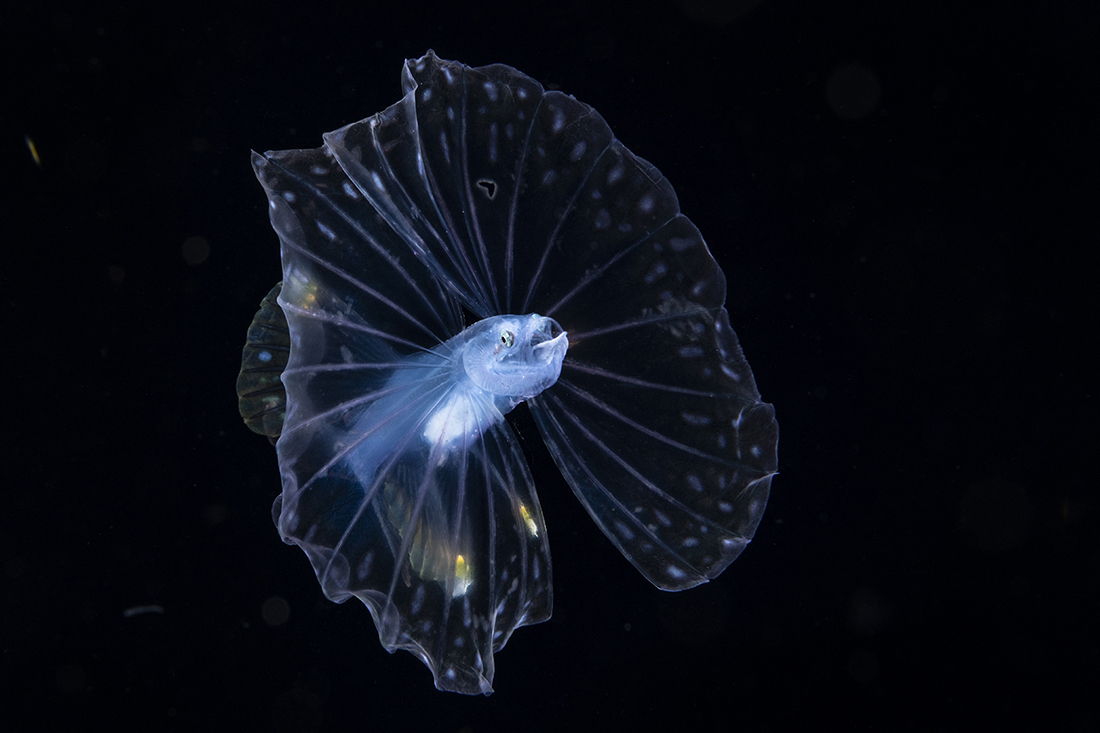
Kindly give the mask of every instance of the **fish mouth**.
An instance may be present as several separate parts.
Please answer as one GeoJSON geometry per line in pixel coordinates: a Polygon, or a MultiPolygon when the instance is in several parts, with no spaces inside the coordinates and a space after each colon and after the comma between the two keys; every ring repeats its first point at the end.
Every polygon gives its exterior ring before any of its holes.
{"type": "MultiPolygon", "coordinates": [[[[532,349],[536,358],[545,363],[550,363],[556,358],[561,359],[566,352],[569,344],[567,336],[567,332],[563,331],[558,327],[559,334],[551,338],[548,334],[542,342],[533,343],[532,349]]],[[[537,334],[532,340],[534,342],[537,340],[537,334]]]]}
{"type": "Polygon", "coordinates": [[[560,364],[569,346],[568,335],[553,318],[533,315],[537,319],[530,335],[531,356],[535,362],[547,365],[552,364],[556,361],[560,364]]]}

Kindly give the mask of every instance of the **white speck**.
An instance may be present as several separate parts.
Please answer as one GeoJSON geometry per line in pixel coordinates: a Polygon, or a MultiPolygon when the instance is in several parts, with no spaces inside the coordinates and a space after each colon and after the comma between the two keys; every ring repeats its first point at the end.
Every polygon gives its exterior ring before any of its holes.
{"type": "Polygon", "coordinates": [[[626,525],[619,521],[615,521],[614,524],[617,532],[625,539],[629,541],[634,538],[634,534],[626,525]]]}
{"type": "Polygon", "coordinates": [[[625,170],[622,163],[617,163],[610,171],[608,175],[608,183],[614,185],[623,177],[625,170]]]}
{"type": "Polygon", "coordinates": [[[711,424],[712,420],[709,416],[693,413],[685,412],[681,412],[681,416],[684,421],[692,425],[699,426],[705,426],[711,424]]]}
{"type": "Polygon", "coordinates": [[[644,282],[647,284],[651,284],[663,276],[667,273],[667,267],[663,261],[658,260],[651,268],[649,272],[644,276],[644,282]]]}
{"type": "Polygon", "coordinates": [[[699,539],[692,537],[687,537],[682,542],[683,547],[694,547],[699,545],[699,539]]]}
{"type": "Polygon", "coordinates": [[[696,346],[683,346],[678,349],[679,356],[686,358],[698,358],[704,356],[704,351],[702,347],[696,346]]]}
{"type": "Polygon", "coordinates": [[[325,237],[331,241],[336,241],[336,234],[329,227],[319,221],[315,222],[318,229],[325,237]]]}
{"type": "Polygon", "coordinates": [[[575,163],[579,161],[586,151],[587,143],[583,140],[579,140],[573,147],[570,154],[571,162],[575,163]]]}
{"type": "Polygon", "coordinates": [[[562,112],[560,108],[554,110],[551,126],[551,130],[555,134],[559,133],[565,126],[565,117],[563,112],[562,112]]]}
{"type": "Polygon", "coordinates": [[[690,473],[685,476],[685,479],[691,489],[697,492],[701,492],[705,489],[703,483],[697,474],[690,473]]]}
{"type": "Polygon", "coordinates": [[[321,176],[327,174],[328,169],[318,165],[315,165],[310,168],[311,173],[316,176],[321,176]]]}
{"type": "Polygon", "coordinates": [[[669,565],[666,569],[668,576],[674,579],[682,579],[686,577],[686,573],[678,567],[673,565],[669,565]]]}
{"type": "Polygon", "coordinates": [[[733,505],[726,501],[718,501],[717,504],[718,509],[722,512],[727,514],[733,512],[733,505]]]}
{"type": "Polygon", "coordinates": [[[348,182],[343,182],[342,187],[346,195],[356,201],[359,197],[359,192],[348,182]]]}
{"type": "Polygon", "coordinates": [[[273,357],[269,351],[263,350],[258,353],[257,356],[260,361],[265,363],[271,361],[273,357]]]}
{"type": "Polygon", "coordinates": [[[646,194],[638,201],[638,207],[641,212],[647,214],[653,210],[654,204],[653,196],[650,194],[646,194]]]}
{"type": "Polygon", "coordinates": [[[289,203],[293,204],[296,200],[296,195],[292,192],[283,192],[283,198],[289,203]]]}
{"type": "Polygon", "coordinates": [[[594,225],[597,230],[605,230],[610,226],[611,220],[611,216],[607,209],[600,209],[595,218],[594,225]]]}
{"type": "Polygon", "coordinates": [[[159,605],[152,604],[148,605],[136,606],[125,609],[122,613],[124,618],[130,618],[138,615],[149,614],[164,614],[164,608],[159,605]]]}

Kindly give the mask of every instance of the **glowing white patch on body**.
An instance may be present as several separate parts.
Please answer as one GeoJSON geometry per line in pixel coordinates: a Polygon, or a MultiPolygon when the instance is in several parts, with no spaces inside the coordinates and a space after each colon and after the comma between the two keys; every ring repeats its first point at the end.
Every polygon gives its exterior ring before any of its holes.
{"type": "Polygon", "coordinates": [[[486,426],[479,422],[476,409],[469,395],[456,389],[450,396],[431,416],[426,422],[422,435],[431,444],[439,444],[446,447],[462,436],[476,437],[486,426]]]}

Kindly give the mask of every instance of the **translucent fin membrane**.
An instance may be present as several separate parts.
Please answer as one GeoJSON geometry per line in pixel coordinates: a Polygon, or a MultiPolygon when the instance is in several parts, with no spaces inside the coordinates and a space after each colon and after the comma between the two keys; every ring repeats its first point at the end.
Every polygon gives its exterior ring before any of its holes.
{"type": "Polygon", "coordinates": [[[762,402],[725,310],[725,280],[696,227],[680,213],[676,194],[657,169],[622,146],[595,110],[502,64],[473,69],[429,54],[404,66],[402,100],[378,114],[325,135],[323,148],[253,154],[254,168],[269,197],[271,221],[282,242],[284,287],[278,299],[289,323],[290,357],[283,374],[288,407],[278,451],[284,491],[272,509],[283,539],[305,550],[328,597],[339,602],[356,595],[369,607],[385,648],[413,651],[432,670],[438,688],[465,693],[491,693],[493,657],[516,627],[543,621],[551,615],[551,566],[546,531],[532,479],[504,413],[525,396],[555,462],[597,524],[637,569],[662,590],[681,590],[714,578],[742,552],[760,521],[776,466],[777,426],[771,406],[762,402]],[[483,319],[499,316],[554,319],[541,339],[567,332],[568,346],[557,382],[538,380],[541,391],[506,400],[471,390],[465,371],[477,325],[464,331],[463,308],[483,319]]]}

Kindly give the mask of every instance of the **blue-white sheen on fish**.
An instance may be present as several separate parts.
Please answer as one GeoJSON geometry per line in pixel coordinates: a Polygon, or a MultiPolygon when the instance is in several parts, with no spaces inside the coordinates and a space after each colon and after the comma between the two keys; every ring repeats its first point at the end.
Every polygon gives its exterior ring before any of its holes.
{"type": "Polygon", "coordinates": [[[492,692],[494,657],[517,627],[547,620],[553,604],[548,534],[531,474],[505,414],[525,401],[557,466],[600,529],[643,575],[663,590],[684,590],[717,577],[747,546],[760,522],[777,464],[778,429],[772,407],[762,401],[725,309],[726,281],[695,225],[680,213],[675,191],[654,166],[625,149],[595,110],[502,64],[473,68],[429,54],[404,66],[402,100],[380,113],[325,135],[322,148],[253,153],[253,167],[268,196],[270,220],[281,241],[283,283],[269,294],[249,333],[238,383],[242,413],[253,429],[275,437],[283,489],[272,511],[283,540],[305,550],[327,597],[339,603],[355,595],[369,607],[386,650],[409,649],[432,670],[437,688],[470,694],[492,692]]]}

